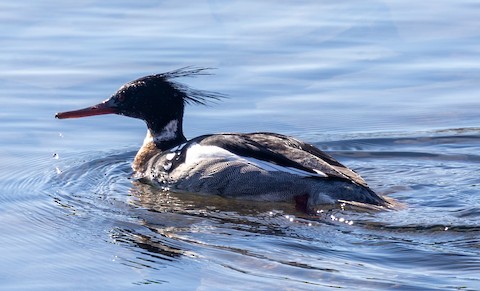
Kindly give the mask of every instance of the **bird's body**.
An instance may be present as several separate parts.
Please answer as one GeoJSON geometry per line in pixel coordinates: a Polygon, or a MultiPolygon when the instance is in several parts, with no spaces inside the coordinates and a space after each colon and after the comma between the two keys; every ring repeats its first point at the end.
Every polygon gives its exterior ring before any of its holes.
{"type": "Polygon", "coordinates": [[[111,98],[93,107],[57,114],[57,118],[70,118],[112,113],[144,119],[148,126],[147,136],[132,165],[136,178],[172,191],[183,191],[259,201],[291,201],[300,208],[309,211],[320,205],[348,201],[362,204],[389,207],[390,203],[369,188],[365,180],[356,173],[314,146],[284,135],[273,133],[228,133],[199,136],[188,141],[183,134],[182,122],[185,103],[203,103],[209,98],[219,99],[219,94],[193,90],[169,80],[176,77],[199,74],[203,69],[193,70],[182,69],[173,72],[140,78],[121,87],[111,98]]]}

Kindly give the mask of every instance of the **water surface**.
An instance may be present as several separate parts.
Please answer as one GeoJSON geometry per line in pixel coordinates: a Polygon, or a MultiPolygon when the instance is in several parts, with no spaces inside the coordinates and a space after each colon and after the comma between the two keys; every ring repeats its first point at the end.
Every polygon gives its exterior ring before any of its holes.
{"type": "Polygon", "coordinates": [[[24,1],[0,3],[0,59],[0,160],[0,289],[151,289],[220,290],[228,286],[234,289],[373,290],[480,290],[480,177],[480,86],[480,61],[479,5],[474,1],[463,0],[453,3],[373,1],[332,3],[321,1],[206,1],[165,3],[154,1],[104,3],[99,1],[69,3],[24,1]],[[256,203],[219,198],[161,192],[131,179],[130,163],[143,140],[145,128],[141,121],[115,116],[102,116],[76,120],[54,120],[55,112],[84,107],[105,99],[124,83],[144,75],[163,72],[190,65],[216,68],[213,75],[180,80],[196,88],[226,93],[230,98],[208,107],[188,106],[184,126],[188,137],[215,132],[273,131],[294,136],[318,146],[361,174],[375,190],[407,205],[399,211],[377,212],[347,208],[327,209],[315,216],[298,213],[291,205],[280,203],[256,203]]]}

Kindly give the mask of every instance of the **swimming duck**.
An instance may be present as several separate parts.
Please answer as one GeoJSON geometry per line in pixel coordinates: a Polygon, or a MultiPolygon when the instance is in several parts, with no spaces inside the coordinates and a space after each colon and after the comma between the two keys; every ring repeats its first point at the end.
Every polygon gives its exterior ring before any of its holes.
{"type": "Polygon", "coordinates": [[[132,164],[136,178],[172,191],[212,194],[228,197],[260,201],[291,201],[299,208],[308,212],[321,205],[348,202],[386,208],[390,207],[390,203],[384,197],[377,195],[357,173],[345,166],[329,155],[312,145],[282,134],[264,132],[248,133],[224,133],[203,135],[189,140],[185,138],[183,131],[183,118],[185,104],[202,104],[222,98],[221,94],[192,89],[173,80],[178,77],[195,76],[205,74],[205,68],[183,68],[170,72],[146,76],[130,82],[119,88],[111,97],[96,105],[78,110],[57,113],[56,118],[61,119],[82,117],[106,114],[116,114],[145,120],[148,129],[146,137],[132,164]]]}

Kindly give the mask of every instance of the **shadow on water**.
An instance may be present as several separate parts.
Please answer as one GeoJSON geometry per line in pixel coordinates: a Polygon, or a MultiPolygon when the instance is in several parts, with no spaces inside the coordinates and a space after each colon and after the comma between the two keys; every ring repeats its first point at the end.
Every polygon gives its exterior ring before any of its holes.
{"type": "Polygon", "coordinates": [[[461,268],[464,272],[460,280],[475,281],[480,267],[480,234],[478,189],[480,181],[477,175],[472,175],[472,168],[480,169],[478,150],[480,139],[478,131],[465,135],[377,138],[347,140],[322,143],[321,147],[362,174],[374,189],[406,204],[407,208],[397,211],[362,211],[344,208],[324,209],[315,216],[300,213],[287,203],[262,203],[183,193],[171,193],[131,180],[130,162],[136,152],[90,154],[74,159],[59,160],[55,170],[45,184],[44,190],[63,211],[73,218],[63,223],[76,224],[75,229],[85,229],[109,243],[122,246],[136,255],[117,258],[121,264],[136,269],[163,270],[152,274],[149,283],[165,283],[165,269],[191,270],[185,280],[197,281],[199,276],[211,284],[228,281],[238,284],[247,275],[252,278],[252,286],[272,279],[285,281],[286,286],[354,287],[394,289],[400,286],[404,289],[415,289],[415,282],[430,282],[432,290],[446,282],[429,280],[430,273],[445,276],[453,268],[461,268]],[[412,274],[408,269],[413,266],[422,269],[418,274],[412,274]],[[371,275],[381,270],[384,275],[376,277],[371,275]],[[209,275],[198,270],[209,269],[209,275]]]}

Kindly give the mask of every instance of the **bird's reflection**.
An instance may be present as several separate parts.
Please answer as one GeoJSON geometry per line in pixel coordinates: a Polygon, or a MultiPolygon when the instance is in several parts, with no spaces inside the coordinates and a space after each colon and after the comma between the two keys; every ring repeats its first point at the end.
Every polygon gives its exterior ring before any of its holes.
{"type": "Polygon", "coordinates": [[[296,213],[295,207],[287,203],[260,203],[251,201],[228,199],[217,196],[170,192],[133,180],[133,185],[129,192],[134,209],[135,216],[141,221],[140,225],[130,225],[115,228],[112,232],[111,237],[116,243],[123,244],[141,253],[136,263],[144,267],[156,267],[152,262],[160,260],[166,263],[185,257],[195,257],[199,256],[196,250],[205,246],[208,235],[235,233],[237,236],[239,231],[245,235],[259,234],[281,236],[285,235],[284,219],[284,213],[296,213]]]}

